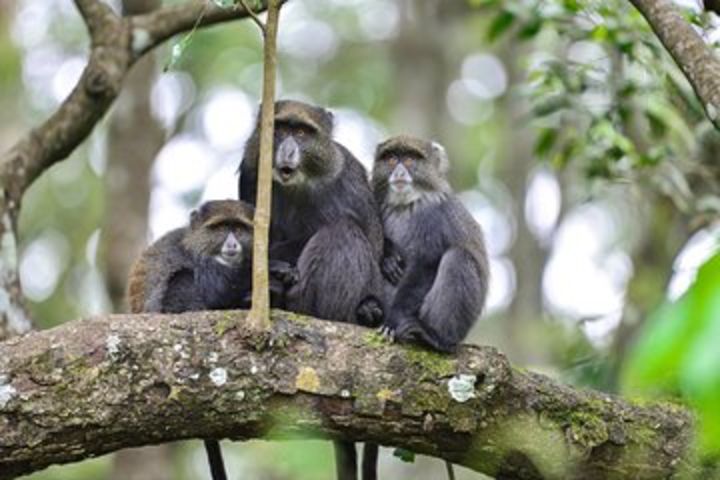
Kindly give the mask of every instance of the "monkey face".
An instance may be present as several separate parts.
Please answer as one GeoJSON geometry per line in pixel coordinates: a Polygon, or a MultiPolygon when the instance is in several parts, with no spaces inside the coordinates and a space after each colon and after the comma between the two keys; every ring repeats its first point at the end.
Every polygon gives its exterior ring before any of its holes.
{"type": "Polygon", "coordinates": [[[233,266],[238,265],[244,260],[244,250],[242,245],[235,232],[231,230],[227,234],[223,243],[221,246],[219,254],[214,256],[214,259],[219,263],[223,265],[232,267],[233,266]]]}
{"type": "Polygon", "coordinates": [[[242,202],[230,200],[207,202],[191,214],[190,230],[184,242],[186,247],[197,257],[210,258],[224,266],[233,267],[238,266],[251,257],[252,241],[252,208],[242,202]]]}
{"type": "Polygon", "coordinates": [[[391,205],[409,205],[425,198],[431,198],[437,194],[449,191],[449,186],[445,178],[446,164],[444,149],[436,143],[404,136],[389,139],[378,147],[372,176],[374,189],[382,204],[387,203],[391,205]]]}
{"type": "Polygon", "coordinates": [[[300,187],[311,184],[327,175],[332,175],[337,169],[336,162],[331,161],[335,152],[331,136],[332,126],[332,115],[323,109],[298,102],[278,102],[275,123],[274,153],[273,166],[273,180],[278,184],[284,187],[300,187]]]}

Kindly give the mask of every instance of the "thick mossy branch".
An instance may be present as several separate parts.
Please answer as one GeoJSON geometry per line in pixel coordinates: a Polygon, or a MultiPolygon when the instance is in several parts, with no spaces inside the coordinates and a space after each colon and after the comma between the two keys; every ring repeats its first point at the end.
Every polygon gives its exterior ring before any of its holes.
{"type": "Polygon", "coordinates": [[[369,330],[350,325],[321,321],[283,312],[273,312],[273,332],[250,333],[246,327],[246,312],[200,312],[173,316],[155,315],[113,316],[74,322],[49,331],[32,333],[0,344],[0,479],[129,447],[195,437],[244,439],[262,437],[276,438],[291,434],[376,442],[442,458],[499,478],[535,479],[612,478],[652,479],[697,473],[690,447],[693,427],[689,413],[681,408],[667,405],[636,406],[606,394],[573,389],[539,375],[514,370],[503,355],[488,347],[463,347],[457,356],[440,355],[419,348],[386,344],[369,330]]]}

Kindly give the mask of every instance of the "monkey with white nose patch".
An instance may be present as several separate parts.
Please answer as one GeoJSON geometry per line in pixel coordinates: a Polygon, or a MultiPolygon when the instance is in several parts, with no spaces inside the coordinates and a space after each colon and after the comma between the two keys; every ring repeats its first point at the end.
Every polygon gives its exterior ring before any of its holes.
{"type": "Polygon", "coordinates": [[[424,343],[439,351],[454,351],[482,312],[487,294],[489,267],[481,228],[454,194],[447,180],[448,159],[443,147],[437,143],[409,136],[396,136],[378,145],[372,176],[374,194],[382,216],[385,239],[385,253],[381,269],[389,285],[389,310],[385,316],[382,332],[394,339],[424,343]]]}

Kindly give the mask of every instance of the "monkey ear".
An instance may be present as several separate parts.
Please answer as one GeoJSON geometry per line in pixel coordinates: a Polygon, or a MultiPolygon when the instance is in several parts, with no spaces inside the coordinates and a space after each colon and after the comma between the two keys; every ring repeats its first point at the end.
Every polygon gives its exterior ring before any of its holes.
{"type": "Polygon", "coordinates": [[[200,221],[200,214],[199,210],[196,209],[191,211],[190,216],[190,227],[191,229],[195,229],[198,225],[200,221]]]}
{"type": "Polygon", "coordinates": [[[335,118],[333,112],[326,108],[322,108],[322,118],[323,128],[328,132],[332,133],[334,129],[335,118]]]}
{"type": "Polygon", "coordinates": [[[437,159],[437,164],[438,168],[442,174],[448,173],[449,167],[449,159],[446,151],[444,147],[440,143],[433,141],[431,144],[433,152],[433,157],[437,159]]]}

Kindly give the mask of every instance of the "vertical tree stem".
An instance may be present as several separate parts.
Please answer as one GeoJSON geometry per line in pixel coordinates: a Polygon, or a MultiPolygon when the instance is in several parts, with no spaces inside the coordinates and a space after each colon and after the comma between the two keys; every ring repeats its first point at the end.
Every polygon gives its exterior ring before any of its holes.
{"type": "Polygon", "coordinates": [[[275,83],[277,59],[276,43],[281,0],[269,0],[267,9],[268,13],[266,24],[262,32],[264,36],[264,55],[263,88],[261,110],[261,130],[256,205],[254,217],[253,276],[252,306],[249,317],[251,327],[259,329],[270,329],[270,306],[268,260],[269,250],[269,232],[271,205],[272,173],[272,160],[273,156],[275,83]]]}

